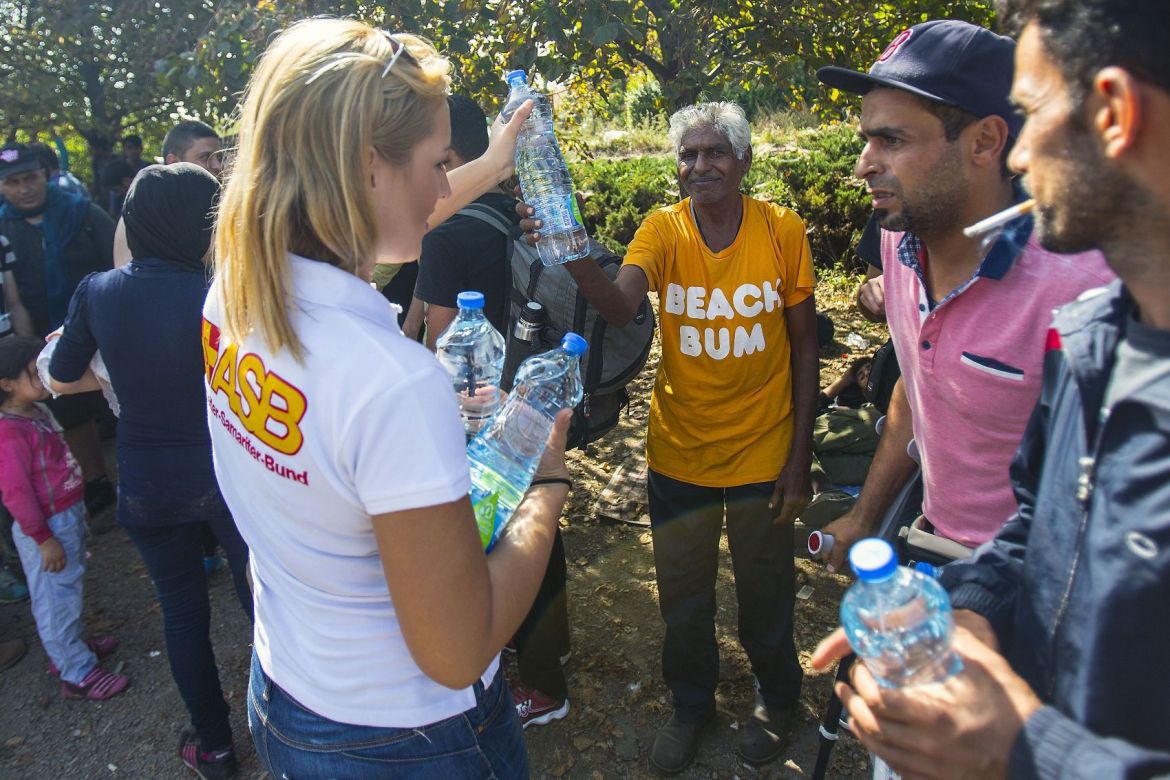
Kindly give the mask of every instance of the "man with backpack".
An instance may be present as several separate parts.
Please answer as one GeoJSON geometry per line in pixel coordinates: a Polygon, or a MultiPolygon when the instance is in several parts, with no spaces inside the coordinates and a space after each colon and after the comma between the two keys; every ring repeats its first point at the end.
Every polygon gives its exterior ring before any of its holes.
{"type": "MultiPolygon", "coordinates": [[[[489,209],[497,219],[509,226],[516,224],[515,199],[499,190],[488,192],[424,236],[414,295],[426,304],[426,344],[433,351],[437,337],[446,329],[457,313],[456,298],[461,291],[474,290],[485,294],[485,313],[492,325],[504,334],[508,330],[511,284],[510,262],[512,237],[467,210],[471,208],[489,209]]],[[[520,680],[511,682],[512,695],[523,727],[546,724],[566,716],[569,710],[568,687],[561,660],[569,655],[569,635],[566,592],[567,570],[563,539],[558,528],[545,575],[530,613],[514,636],[520,680]]],[[[449,170],[479,157],[488,149],[488,127],[483,110],[473,101],[459,94],[447,97],[451,120],[451,144],[449,170]]]]}
{"type": "MultiPolygon", "coordinates": [[[[792,522],[808,501],[812,431],[818,388],[812,260],[803,222],[790,210],[740,194],[740,185],[751,164],[750,129],[742,109],[731,103],[703,103],[682,109],[670,118],[670,140],[677,153],[678,174],[690,197],[650,215],[639,229],[614,280],[588,258],[565,264],[586,297],[612,325],[632,319],[649,290],[658,291],[662,355],[652,396],[647,444],[649,502],[660,607],[666,626],[662,672],[673,697],[674,713],[655,738],[649,760],[658,771],[672,775],[685,769],[694,758],[701,729],[714,717],[719,665],[714,623],[719,545],[725,514],[739,609],[739,634],[759,686],[758,704],[742,730],[737,750],[742,760],[758,766],[783,754],[789,725],[798,718],[802,672],[793,641],[794,570],[792,522]]],[[[522,221],[525,230],[540,225],[522,221]]]]}
{"type": "MultiPolygon", "coordinates": [[[[426,345],[433,350],[437,338],[445,330],[457,313],[456,297],[461,291],[474,290],[485,295],[484,315],[499,332],[507,334],[512,276],[508,263],[511,238],[481,219],[462,213],[458,213],[424,235],[413,296],[425,303],[426,345]]],[[[488,128],[484,112],[473,100],[461,95],[449,95],[447,101],[450,112],[451,140],[449,171],[480,157],[488,147],[488,128]]],[[[489,209],[510,227],[516,224],[515,199],[500,189],[487,192],[473,202],[473,207],[489,209]]]]}

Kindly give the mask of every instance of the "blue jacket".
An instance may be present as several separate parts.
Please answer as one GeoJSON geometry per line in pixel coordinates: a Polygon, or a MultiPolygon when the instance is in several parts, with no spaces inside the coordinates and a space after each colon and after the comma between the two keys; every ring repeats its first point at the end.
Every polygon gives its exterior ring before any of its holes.
{"type": "Polygon", "coordinates": [[[982,546],[971,560],[946,566],[941,577],[956,609],[970,609],[985,616],[993,625],[1006,658],[1045,704],[1026,724],[1010,755],[1012,778],[1141,778],[1170,775],[1170,378],[1144,385],[1116,388],[1115,402],[1107,416],[1100,410],[1113,370],[1116,348],[1134,314],[1134,303],[1118,281],[1103,294],[1068,305],[1057,312],[1053,327],[1061,345],[1046,354],[1042,391],[1010,473],[1020,508],[994,540],[982,546]]]}

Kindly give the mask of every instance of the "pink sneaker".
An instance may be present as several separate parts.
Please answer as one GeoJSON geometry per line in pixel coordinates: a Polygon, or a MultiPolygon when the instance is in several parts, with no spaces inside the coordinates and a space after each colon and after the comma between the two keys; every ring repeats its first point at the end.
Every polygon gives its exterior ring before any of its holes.
{"type": "Polygon", "coordinates": [[[518,683],[512,687],[512,695],[523,730],[532,725],[546,725],[555,720],[565,718],[569,711],[569,701],[552,699],[536,689],[518,683]]]}
{"type": "MultiPolygon", "coordinates": [[[[113,653],[119,645],[117,638],[111,635],[106,635],[92,639],[87,640],[86,644],[99,660],[103,659],[113,653]]],[[[48,667],[48,673],[53,676],[60,676],[60,669],[50,660],[48,667]]]]}
{"type": "Polygon", "coordinates": [[[130,680],[127,676],[114,673],[97,666],[78,684],[73,684],[65,681],[61,681],[61,689],[63,697],[67,699],[79,700],[104,701],[123,691],[128,687],[130,680]]]}

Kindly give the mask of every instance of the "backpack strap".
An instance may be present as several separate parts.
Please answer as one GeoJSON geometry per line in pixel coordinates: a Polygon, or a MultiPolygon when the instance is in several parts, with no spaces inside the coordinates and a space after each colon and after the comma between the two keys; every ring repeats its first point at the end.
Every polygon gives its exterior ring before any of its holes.
{"type": "Polygon", "coordinates": [[[458,211],[457,214],[479,220],[490,225],[510,239],[512,238],[512,225],[497,210],[484,204],[476,203],[471,203],[458,211]]]}
{"type": "Polygon", "coordinates": [[[512,324],[511,319],[512,303],[522,308],[527,301],[518,299],[523,297],[517,293],[513,280],[512,269],[512,263],[515,247],[511,224],[499,211],[487,205],[473,202],[456,212],[456,214],[478,220],[489,225],[504,235],[506,242],[506,256],[504,265],[505,279],[505,287],[509,292],[502,302],[503,311],[501,321],[506,322],[506,327],[510,330],[512,324]]]}

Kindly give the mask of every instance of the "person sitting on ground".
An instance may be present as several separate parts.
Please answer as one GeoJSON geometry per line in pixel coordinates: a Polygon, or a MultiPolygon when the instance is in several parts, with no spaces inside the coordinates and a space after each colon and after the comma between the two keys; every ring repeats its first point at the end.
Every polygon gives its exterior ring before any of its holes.
{"type": "Polygon", "coordinates": [[[858,408],[866,402],[865,391],[872,365],[872,357],[860,357],[853,360],[836,380],[818,394],[818,413],[822,413],[832,407],[858,408]]]}
{"type": "Polygon", "coordinates": [[[274,38],[260,59],[244,95],[234,169],[219,204],[215,246],[216,276],[204,310],[203,337],[208,418],[219,484],[250,550],[256,605],[256,629],[248,705],[250,728],[261,764],[275,777],[524,777],[529,773],[521,727],[499,664],[499,653],[529,610],[544,572],[570,481],[563,456],[570,411],[560,412],[534,479],[491,554],[485,556],[469,497],[470,479],[462,422],[448,376],[426,348],[402,335],[392,306],[369,284],[375,262],[404,263],[419,257],[423,233],[511,174],[516,135],[532,106],[521,107],[480,157],[446,174],[450,143],[448,62],[420,37],[377,30],[357,21],[317,18],[295,24],[274,38]]]}
{"type": "MultiPolygon", "coordinates": [[[[1170,118],[1170,51],[1165,44],[1165,4],[1160,0],[1022,0],[1005,10],[1021,9],[1025,25],[1019,39],[1012,97],[1027,118],[1010,159],[1036,196],[1036,232],[1042,245],[1060,253],[1100,248],[1121,280],[1104,292],[1065,306],[1051,320],[1041,394],[1011,470],[1019,510],[972,559],[949,564],[941,572],[959,626],[953,643],[964,669],[944,682],[896,690],[878,687],[864,663],[853,664],[852,685],[836,684],[854,730],[865,745],[904,777],[1054,778],[1084,780],[1170,777],[1170,667],[1165,661],[1170,625],[1165,618],[1170,592],[1170,245],[1170,151],[1164,133],[1170,118]]],[[[813,664],[822,668],[849,650],[840,630],[814,653],[813,664]]]]}
{"type": "MultiPolygon", "coordinates": [[[[87,274],[111,268],[114,223],[98,205],[78,196],[63,192],[48,183],[48,173],[40,156],[26,146],[15,144],[0,149],[0,188],[8,201],[0,210],[0,234],[6,235],[18,260],[11,268],[35,335],[43,338],[63,324],[74,289],[87,274]]],[[[96,515],[115,503],[116,495],[107,471],[96,421],[108,408],[99,391],[50,400],[46,404],[64,430],[65,437],[86,478],[86,506],[91,515],[96,515]]]]}
{"type": "Polygon", "coordinates": [[[125,690],[131,679],[101,668],[97,660],[116,649],[117,639],[106,635],[86,642],[82,636],[83,585],[86,566],[85,539],[88,535],[82,474],[50,412],[39,403],[49,394],[38,376],[34,362],[44,343],[36,338],[14,337],[0,340],[0,491],[16,522],[11,532],[28,581],[34,620],[52,672],[61,676],[61,693],[65,698],[103,701],[125,690]]]}
{"type": "Polygon", "coordinates": [[[881,227],[884,305],[902,376],[895,387],[878,449],[855,507],[823,529],[836,538],[827,563],[840,571],[853,542],[873,533],[901,488],[921,466],[924,496],[920,524],[952,543],[959,555],[990,539],[1015,507],[1007,470],[1038,394],[1046,326],[1053,308],[1113,279],[1100,254],[1071,257],[1045,252],[1031,236],[1033,220],[1029,214],[1010,224],[989,247],[963,234],[963,228],[1025,199],[1004,162],[1022,121],[1009,101],[1014,41],[964,21],[927,21],[898,35],[867,73],[832,67],[819,69],[817,78],[831,87],[863,95],[860,132],[865,142],[854,173],[866,181],[881,227]],[[921,463],[907,453],[912,439],[921,463]]]}
{"type": "Polygon", "coordinates": [[[250,619],[254,608],[247,578],[247,548],[220,493],[213,470],[203,384],[203,356],[199,337],[206,294],[213,208],[220,189],[215,177],[189,162],[169,166],[153,165],[139,172],[127,196],[123,218],[134,259],[128,266],[89,276],[77,287],[63,331],[49,360],[49,387],[59,393],[91,388],[88,368],[99,349],[121,411],[117,435],[119,497],[116,518],[136,547],[156,588],[163,615],[168,662],[194,728],[181,739],[180,757],[189,767],[205,774],[235,766],[231,726],[210,637],[211,614],[203,558],[203,534],[211,530],[227,552],[237,598],[250,619]]]}
{"type": "MultiPolygon", "coordinates": [[[[666,627],[662,673],[672,693],[674,712],[655,737],[649,761],[661,772],[679,773],[693,761],[702,728],[714,718],[719,661],[714,625],[719,543],[725,518],[736,582],[740,638],[759,684],[759,698],[737,745],[738,756],[752,765],[772,762],[786,751],[790,726],[799,719],[802,673],[793,638],[794,575],[792,522],[809,501],[812,429],[816,406],[818,359],[812,259],[803,221],[791,210],[741,194],[740,187],[752,163],[750,127],[741,107],[723,101],[688,106],[670,117],[670,141],[676,152],[679,178],[689,197],[648,217],[635,235],[615,281],[610,279],[590,257],[565,264],[585,296],[612,325],[631,321],[649,290],[658,290],[662,356],[652,396],[647,442],[648,493],[660,608],[666,627]]],[[[519,204],[524,231],[540,228],[527,204],[519,204]]]]}
{"type": "Polygon", "coordinates": [[[801,524],[809,528],[818,529],[848,511],[855,503],[855,493],[841,488],[859,486],[864,482],[879,440],[876,424],[884,414],[869,401],[868,392],[873,357],[862,357],[854,360],[836,381],[820,393],[820,405],[813,429],[813,459],[811,471],[813,498],[800,515],[801,524]]]}

